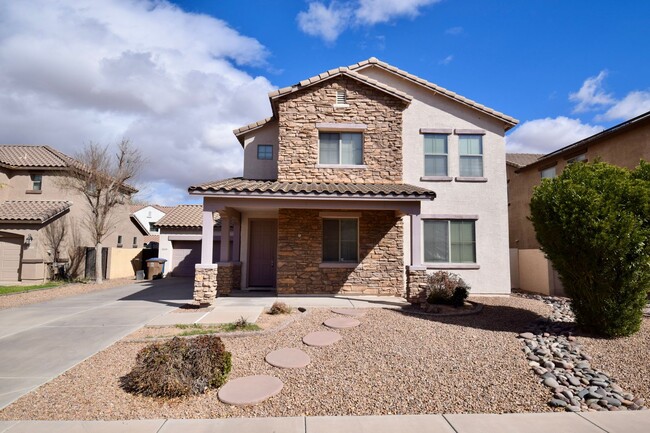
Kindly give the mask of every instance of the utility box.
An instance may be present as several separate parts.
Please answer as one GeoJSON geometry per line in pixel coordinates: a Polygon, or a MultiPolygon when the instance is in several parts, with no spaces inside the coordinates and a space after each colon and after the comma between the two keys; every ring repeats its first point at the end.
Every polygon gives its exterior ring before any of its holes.
{"type": "Polygon", "coordinates": [[[147,265],[147,279],[150,280],[162,278],[164,271],[164,266],[167,259],[159,258],[151,258],[146,261],[147,265]]]}

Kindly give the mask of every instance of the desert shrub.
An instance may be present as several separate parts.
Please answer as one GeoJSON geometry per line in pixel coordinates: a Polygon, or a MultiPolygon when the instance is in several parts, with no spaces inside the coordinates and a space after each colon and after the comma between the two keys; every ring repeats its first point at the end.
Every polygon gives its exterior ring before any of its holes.
{"type": "Polygon", "coordinates": [[[205,335],[194,338],[184,339],[176,337],[169,341],[161,343],[157,343],[144,347],[137,355],[135,368],[122,378],[122,387],[127,391],[132,393],[158,397],[175,397],[200,394],[205,392],[209,388],[218,388],[224,384],[232,366],[230,352],[226,351],[223,343],[219,337],[205,335]]]}
{"type": "Polygon", "coordinates": [[[535,189],[530,205],[532,222],[542,249],[560,275],[565,291],[571,299],[577,323],[584,330],[609,337],[631,335],[640,329],[647,291],[650,286],[650,188],[650,164],[642,161],[639,167],[632,171],[601,162],[569,165],[557,178],[545,180],[535,189]]]}
{"type": "Polygon", "coordinates": [[[443,271],[438,271],[433,274],[428,276],[427,283],[427,295],[426,299],[429,304],[438,304],[451,305],[457,307],[463,306],[464,302],[468,295],[470,288],[459,275],[443,271]]]}
{"type": "Polygon", "coordinates": [[[273,315],[280,314],[289,314],[292,312],[292,308],[284,302],[277,301],[272,304],[269,310],[269,314],[273,315]]]}

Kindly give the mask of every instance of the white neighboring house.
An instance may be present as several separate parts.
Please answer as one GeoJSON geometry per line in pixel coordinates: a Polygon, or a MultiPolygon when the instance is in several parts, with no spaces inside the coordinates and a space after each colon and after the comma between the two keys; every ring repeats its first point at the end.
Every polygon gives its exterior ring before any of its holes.
{"type": "Polygon", "coordinates": [[[155,224],[168,213],[174,207],[166,207],[155,205],[135,205],[131,207],[132,215],[131,215],[139,229],[145,234],[144,243],[146,244],[150,242],[159,242],[159,229],[155,224]]]}

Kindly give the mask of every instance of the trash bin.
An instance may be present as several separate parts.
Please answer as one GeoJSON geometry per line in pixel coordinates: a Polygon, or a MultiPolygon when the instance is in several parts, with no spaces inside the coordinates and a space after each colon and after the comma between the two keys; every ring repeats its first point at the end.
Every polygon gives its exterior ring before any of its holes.
{"type": "Polygon", "coordinates": [[[147,267],[147,280],[151,280],[159,278],[162,278],[164,271],[164,265],[167,260],[162,258],[152,258],[147,260],[146,259],[147,267]]]}
{"type": "Polygon", "coordinates": [[[145,271],[143,270],[137,270],[136,273],[136,280],[144,280],[145,278],[145,271]]]}

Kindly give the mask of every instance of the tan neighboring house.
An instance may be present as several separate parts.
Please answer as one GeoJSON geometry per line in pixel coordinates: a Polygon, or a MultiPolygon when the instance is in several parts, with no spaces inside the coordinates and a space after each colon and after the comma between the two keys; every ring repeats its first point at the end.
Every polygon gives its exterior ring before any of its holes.
{"type": "Polygon", "coordinates": [[[510,292],[507,234],[507,207],[504,135],[518,120],[373,58],[350,66],[334,69],[269,94],[273,116],[233,131],[244,149],[243,177],[220,180],[190,187],[189,194],[203,198],[202,235],[201,263],[196,265],[195,301],[211,303],[217,291],[220,296],[234,290],[269,289],[281,294],[370,294],[416,298],[428,274],[440,269],[458,273],[472,286],[472,293],[500,294],[510,292]],[[213,214],[220,214],[221,224],[220,262],[214,260],[213,214]],[[233,239],[231,248],[223,239],[233,239]]]}
{"type": "MultiPolygon", "coordinates": [[[[194,277],[195,265],[201,262],[201,249],[203,209],[202,205],[179,205],[168,210],[166,215],[155,224],[160,234],[159,257],[167,260],[164,270],[164,276],[183,277],[194,277]]],[[[213,262],[220,262],[220,240],[221,239],[219,213],[214,213],[215,220],[213,227],[213,262]]]]}
{"type": "MultiPolygon", "coordinates": [[[[54,253],[45,236],[45,228],[61,218],[67,224],[68,233],[59,251],[61,262],[65,263],[67,259],[68,246],[71,242],[72,226],[77,228],[81,246],[93,246],[89,232],[84,228],[85,210],[87,205],[82,196],[61,188],[57,180],[66,175],[78,161],[48,146],[12,145],[0,145],[0,281],[5,282],[28,281],[43,281],[49,277],[48,265],[54,260],[54,253]]],[[[115,223],[112,230],[102,244],[107,247],[132,248],[142,245],[142,235],[131,220],[129,206],[126,204],[115,213],[115,223]]],[[[127,196],[137,192],[130,188],[124,192],[127,196]]],[[[114,276],[123,271],[115,270],[114,276]]],[[[128,267],[129,259],[125,259],[128,267]]]]}
{"type": "Polygon", "coordinates": [[[641,159],[650,161],[650,111],[637,117],[567,146],[545,155],[531,154],[507,154],[508,191],[509,201],[509,240],[511,252],[511,274],[512,287],[531,292],[555,295],[563,295],[562,285],[552,265],[544,256],[537,241],[532,223],[527,219],[530,215],[529,204],[535,186],[540,185],[542,178],[552,178],[560,174],[568,164],[579,162],[593,161],[597,159],[619,166],[632,169],[638,166],[641,159]]]}

